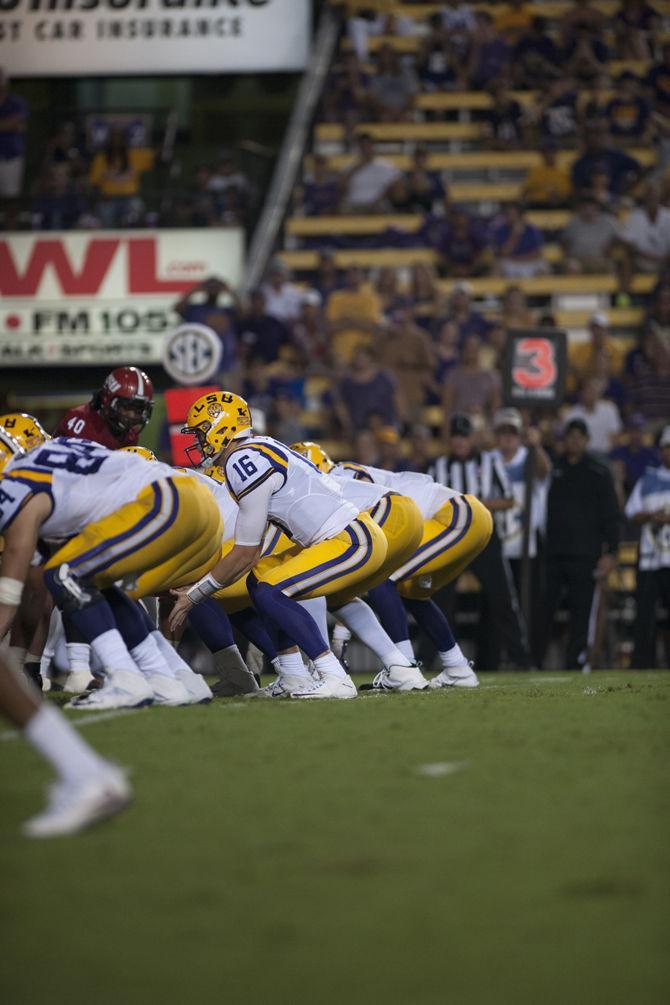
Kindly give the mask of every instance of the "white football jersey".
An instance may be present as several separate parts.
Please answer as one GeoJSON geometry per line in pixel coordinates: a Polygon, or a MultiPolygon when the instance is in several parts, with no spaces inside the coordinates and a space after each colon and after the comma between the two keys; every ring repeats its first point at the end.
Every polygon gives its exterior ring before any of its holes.
{"type": "Polygon", "coordinates": [[[232,495],[238,502],[252,494],[257,487],[276,473],[280,474],[283,482],[269,497],[268,519],[285,531],[294,541],[305,547],[337,535],[358,516],[361,509],[345,498],[338,481],[320,472],[311,462],[282,443],[269,437],[253,436],[240,442],[225,461],[225,476],[232,495]]]}
{"type": "Polygon", "coordinates": [[[181,473],[193,476],[203,483],[213,496],[218,506],[224,522],[224,530],[222,538],[222,542],[228,541],[234,537],[234,532],[238,511],[238,504],[233,498],[226,484],[219,482],[195,469],[179,468],[175,469],[181,473]]]}
{"type": "Polygon", "coordinates": [[[112,451],[96,443],[82,439],[56,438],[11,461],[0,480],[0,532],[7,528],[18,513],[25,499],[31,494],[46,493],[52,501],[52,512],[42,526],[40,537],[46,540],[61,540],[75,535],[88,525],[107,516],[134,500],[144,487],[175,475],[174,469],[160,462],[149,462],[140,456],[128,452],[112,451]]]}
{"type": "Polygon", "coordinates": [[[330,473],[340,479],[353,479],[371,482],[413,499],[425,520],[429,519],[435,515],[443,505],[458,494],[451,489],[436,482],[429,475],[411,471],[395,472],[350,462],[337,463],[330,473]]]}

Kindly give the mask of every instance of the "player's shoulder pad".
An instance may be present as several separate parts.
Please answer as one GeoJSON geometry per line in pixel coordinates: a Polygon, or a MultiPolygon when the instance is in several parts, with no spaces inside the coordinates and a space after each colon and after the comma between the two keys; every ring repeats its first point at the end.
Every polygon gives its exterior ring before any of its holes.
{"type": "Polygon", "coordinates": [[[364,466],[361,465],[354,462],[342,462],[340,466],[342,470],[350,471],[354,479],[372,482],[374,481],[364,466]]]}

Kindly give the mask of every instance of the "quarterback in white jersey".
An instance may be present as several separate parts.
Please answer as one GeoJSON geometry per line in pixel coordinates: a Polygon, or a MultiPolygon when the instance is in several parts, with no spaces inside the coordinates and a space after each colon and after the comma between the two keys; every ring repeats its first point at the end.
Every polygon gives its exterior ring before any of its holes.
{"type": "Polygon", "coordinates": [[[314,686],[296,694],[300,697],[355,697],[356,689],[333,654],[311,616],[294,601],[332,595],[367,578],[381,567],[387,552],[386,538],[368,514],[346,501],[336,481],[323,476],[316,467],[278,441],[253,435],[249,407],[238,395],[218,391],[198,399],[189,412],[184,432],[192,432],[196,441],[191,449],[197,451],[200,466],[223,468],[227,484],[238,505],[234,547],[209,574],[178,599],[169,622],[176,628],[182,623],[190,607],[246,575],[250,595],[257,610],[304,651],[313,662],[320,677],[314,686]],[[268,521],[280,527],[296,544],[278,556],[262,558],[262,544],[268,521]]]}

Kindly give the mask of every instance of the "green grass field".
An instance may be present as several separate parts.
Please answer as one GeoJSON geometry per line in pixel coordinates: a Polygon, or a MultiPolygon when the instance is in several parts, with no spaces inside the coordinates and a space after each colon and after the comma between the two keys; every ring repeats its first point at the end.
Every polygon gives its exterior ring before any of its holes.
{"type": "Polygon", "coordinates": [[[18,823],[41,806],[48,769],[22,741],[4,738],[0,745],[0,840],[2,927],[0,999],[4,1005],[140,1005],[271,1003],[442,1005],[593,1003],[643,1005],[668,1001],[670,673],[490,676],[476,692],[365,696],[351,703],[218,701],[209,707],[142,710],[81,727],[99,750],[132,767],[137,802],[124,815],[79,837],[31,844],[18,836],[18,823]]]}

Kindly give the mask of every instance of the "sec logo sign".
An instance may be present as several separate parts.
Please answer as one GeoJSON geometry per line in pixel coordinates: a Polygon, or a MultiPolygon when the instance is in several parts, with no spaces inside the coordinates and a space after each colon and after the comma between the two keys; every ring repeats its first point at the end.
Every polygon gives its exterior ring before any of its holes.
{"type": "Polygon", "coordinates": [[[174,329],[167,337],[164,344],[162,363],[167,374],[177,383],[187,386],[195,386],[211,380],[218,372],[222,357],[222,347],[220,339],[212,329],[202,324],[183,324],[174,329]]]}

